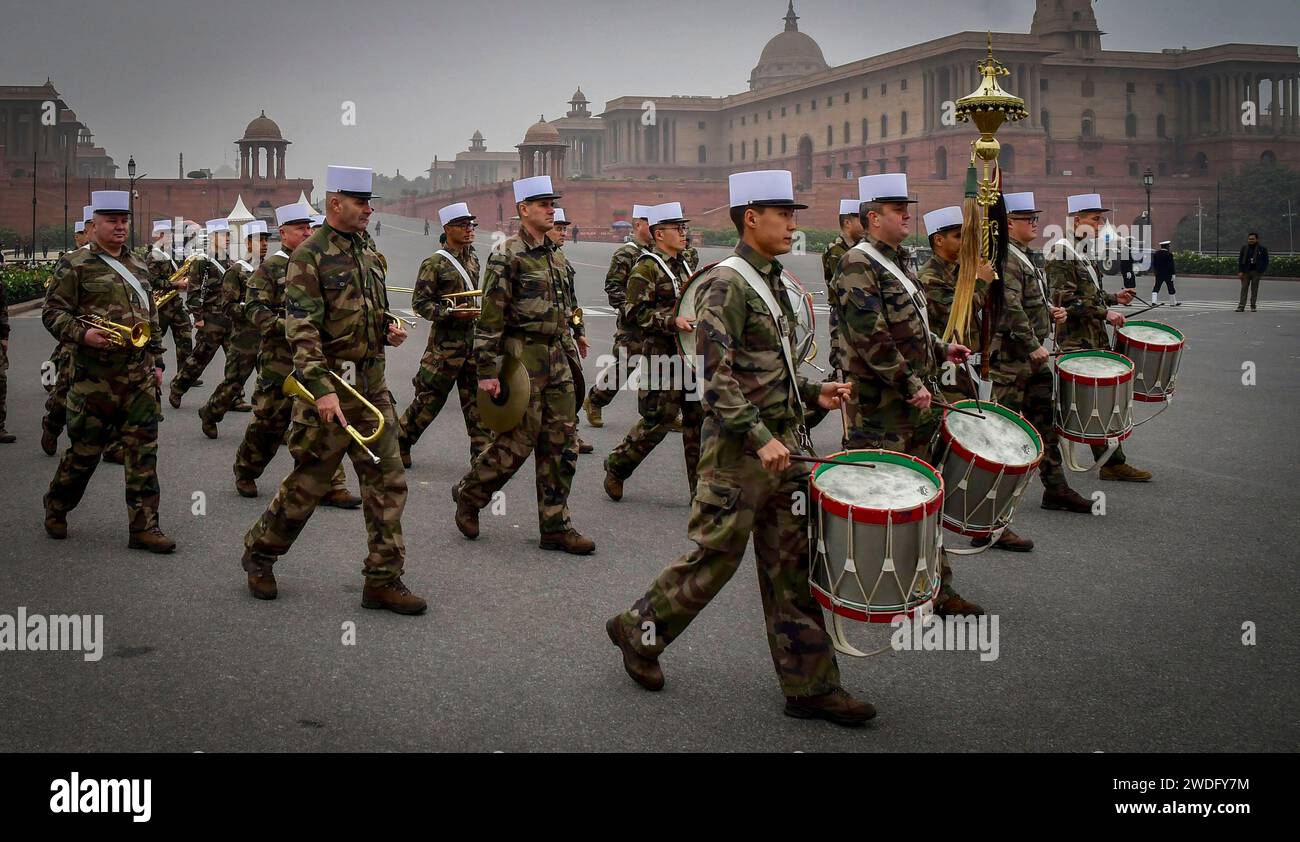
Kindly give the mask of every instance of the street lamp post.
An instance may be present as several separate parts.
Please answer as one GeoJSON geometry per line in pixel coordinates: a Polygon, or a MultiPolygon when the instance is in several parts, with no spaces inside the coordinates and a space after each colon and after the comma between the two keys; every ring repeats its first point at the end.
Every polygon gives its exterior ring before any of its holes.
{"type": "MultiPolygon", "coordinates": [[[[1154,182],[1154,175],[1150,167],[1147,167],[1142,177],[1143,182],[1146,193],[1147,204],[1146,211],[1146,221],[1151,237],[1154,233],[1151,211],[1151,192],[1154,182]]],[[[1148,249],[1152,243],[1148,242],[1148,249]]]]}
{"type": "Polygon", "coordinates": [[[129,187],[129,207],[131,214],[131,228],[130,247],[133,251],[135,247],[136,235],[136,222],[134,210],[134,202],[136,197],[136,193],[134,185],[138,179],[146,177],[148,173],[142,173],[137,177],[136,172],[137,168],[133,156],[129,158],[128,165],[129,187]]]}
{"type": "Polygon", "coordinates": [[[1284,215],[1288,221],[1288,228],[1290,243],[1290,252],[1293,256],[1295,253],[1294,241],[1293,222],[1296,214],[1292,209],[1292,204],[1291,199],[1287,199],[1288,212],[1284,215]]]}

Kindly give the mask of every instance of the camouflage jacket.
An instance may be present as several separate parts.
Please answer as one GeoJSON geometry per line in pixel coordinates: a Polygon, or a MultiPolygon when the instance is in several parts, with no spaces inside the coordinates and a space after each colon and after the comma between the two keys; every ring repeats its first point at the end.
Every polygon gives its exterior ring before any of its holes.
{"type": "Polygon", "coordinates": [[[1013,244],[1009,245],[1003,268],[1003,306],[997,330],[996,344],[1001,359],[1011,363],[1027,363],[1029,356],[1046,342],[1050,332],[1051,320],[1038,269],[1031,271],[1011,249],[1016,249],[1037,266],[1035,255],[1031,249],[1013,244]]]}
{"type": "Polygon", "coordinates": [[[689,266],[693,274],[700,268],[700,259],[698,250],[693,247],[688,247],[682,251],[681,257],[684,263],[689,266]]]}
{"type": "Polygon", "coordinates": [[[842,260],[833,286],[832,309],[836,318],[844,372],[857,387],[857,399],[867,412],[888,392],[910,397],[938,374],[938,366],[945,356],[945,346],[934,333],[939,328],[932,323],[930,334],[926,332],[919,308],[925,306],[923,292],[908,268],[904,253],[868,235],[866,240],[917,284],[919,301],[914,300],[893,274],[859,249],[850,249],[842,260]]]}
{"type": "Polygon", "coordinates": [[[656,247],[638,258],[629,276],[626,291],[626,321],[638,331],[643,338],[642,354],[678,354],[676,339],[678,332],[674,324],[679,296],[689,281],[682,256],[671,257],[656,247]],[[676,279],[669,276],[651,254],[657,255],[677,275],[676,279]]]}
{"type": "Polygon", "coordinates": [[[247,281],[245,292],[245,317],[262,337],[257,363],[261,378],[278,386],[293,368],[293,352],[286,337],[285,286],[290,258],[282,249],[265,258],[247,281]]]}
{"type": "Polygon", "coordinates": [[[154,246],[149,252],[146,259],[150,280],[154,290],[160,292],[168,291],[174,287],[168,282],[179,266],[168,254],[154,246]]]}
{"type": "MultiPolygon", "coordinates": [[[[572,263],[568,261],[566,256],[565,260],[566,276],[566,319],[570,327],[571,339],[585,337],[585,324],[575,317],[579,309],[576,291],[576,271],[572,263]]],[[[577,353],[576,345],[572,345],[572,352],[577,353]]]]}
{"type": "MultiPolygon", "coordinates": [[[[924,289],[931,327],[934,333],[942,336],[950,318],[960,269],[959,262],[948,263],[936,254],[921,267],[918,276],[924,289]]],[[[972,324],[965,336],[967,345],[978,341],[979,328],[988,290],[988,283],[977,277],[972,305],[972,324]]]]}
{"type": "MultiPolygon", "coordinates": [[[[452,317],[450,308],[441,298],[446,295],[469,290],[460,274],[450,261],[435,253],[423,261],[419,268],[412,298],[412,310],[434,323],[430,341],[440,341],[446,339],[458,339],[467,343],[471,340],[475,320],[452,317]]],[[[477,288],[480,278],[480,264],[472,247],[467,246],[462,253],[456,254],[447,248],[461,264],[477,288]]],[[[462,301],[467,307],[476,304],[471,298],[468,303],[462,301]]]]}
{"type": "Polygon", "coordinates": [[[637,258],[647,248],[634,239],[619,246],[612,255],[604,286],[609,304],[616,310],[616,327],[621,330],[627,330],[625,313],[626,297],[626,286],[628,278],[637,258]]]}
{"type": "Polygon", "coordinates": [[[10,329],[6,298],[6,285],[0,280],[0,340],[7,340],[10,334],[10,329]]]}
{"type": "Polygon", "coordinates": [[[567,298],[567,262],[562,251],[544,235],[537,241],[524,228],[518,234],[506,240],[488,259],[483,284],[482,313],[477,323],[475,335],[476,366],[480,379],[494,379],[499,375],[507,337],[527,337],[533,341],[550,340],[561,341],[570,332],[567,298]]]}
{"type": "Polygon", "coordinates": [[[355,362],[357,371],[367,370],[366,379],[357,378],[356,388],[364,394],[384,391],[384,348],[387,343],[387,301],[384,267],[379,255],[359,233],[348,234],[334,230],[326,221],[292,253],[286,279],[286,337],[294,352],[294,363],[303,384],[316,398],[335,392],[335,381],[327,372],[343,375],[341,361],[355,362]]]}
{"type": "Polygon", "coordinates": [[[77,358],[139,372],[164,367],[158,319],[150,293],[147,265],[124,248],[118,261],[139,281],[145,293],[146,302],[142,302],[137,294],[101,256],[104,252],[97,242],[88,247],[67,252],[54,269],[52,285],[47,290],[42,320],[46,328],[56,340],[74,347],[77,358]],[[76,320],[82,315],[96,315],[129,327],[148,322],[151,332],[149,341],[143,349],[127,348],[95,349],[81,343],[89,326],[76,320]]]}
{"type": "Polygon", "coordinates": [[[1057,327],[1057,341],[1062,350],[1111,347],[1105,328],[1108,305],[1117,305],[1117,297],[1102,290],[1100,284],[1102,274],[1099,266],[1088,261],[1082,255],[1082,245],[1071,244],[1078,254],[1072,254],[1059,242],[1048,247],[1045,269],[1049,290],[1053,300],[1067,311],[1067,319],[1057,327]]]}
{"type": "Polygon", "coordinates": [[[252,329],[252,324],[247,319],[245,311],[245,303],[247,296],[247,285],[255,270],[252,263],[246,259],[231,263],[222,279],[220,304],[216,308],[225,319],[229,320],[236,332],[241,332],[252,329]]]}
{"type": "Polygon", "coordinates": [[[844,255],[854,244],[849,244],[842,233],[828,246],[822,257],[824,280],[829,287],[836,275],[840,262],[844,255]]]}
{"type": "MultiPolygon", "coordinates": [[[[715,264],[702,277],[698,300],[695,352],[702,363],[701,395],[707,412],[714,416],[727,434],[745,437],[754,448],[762,447],[776,435],[788,433],[801,422],[793,390],[797,391],[804,404],[815,406],[821,387],[796,374],[796,383],[791,383],[775,322],[762,299],[737,271],[715,264]]],[[[784,292],[781,263],[764,258],[742,241],[735,253],[748,262],[770,285],[784,321],[789,341],[793,346],[795,315],[784,292]]]]}
{"type": "Polygon", "coordinates": [[[190,273],[190,294],[187,300],[188,309],[196,320],[210,320],[215,324],[225,324],[225,318],[221,313],[220,306],[222,299],[223,280],[226,270],[225,266],[206,254],[203,259],[193,264],[190,273]]]}

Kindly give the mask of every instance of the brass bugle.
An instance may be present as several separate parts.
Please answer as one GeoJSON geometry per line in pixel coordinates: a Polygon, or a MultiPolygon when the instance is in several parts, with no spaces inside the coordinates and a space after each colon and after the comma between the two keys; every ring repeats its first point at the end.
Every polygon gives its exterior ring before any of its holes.
{"type": "Polygon", "coordinates": [[[386,285],[386,290],[393,292],[405,293],[408,294],[413,294],[415,290],[413,288],[396,286],[390,285],[386,285]]]}
{"type": "Polygon", "coordinates": [[[140,322],[132,326],[116,323],[97,315],[84,315],[77,317],[77,321],[105,333],[112,347],[119,348],[125,348],[129,344],[135,348],[142,348],[149,342],[151,335],[151,327],[149,322],[140,322]]]}
{"type": "MultiPolygon", "coordinates": [[[[358,392],[343,378],[333,371],[328,371],[330,375],[348,392],[360,402],[377,419],[377,426],[373,433],[364,436],[349,424],[344,425],[345,430],[375,464],[379,464],[381,460],[367,446],[378,439],[383,432],[385,424],[382,412],[358,392]]],[[[297,398],[315,404],[316,398],[297,380],[296,371],[285,378],[281,388],[285,395],[297,398]]]]}
{"type": "Polygon", "coordinates": [[[386,317],[398,322],[412,327],[416,325],[416,320],[406,318],[391,311],[386,311],[385,314],[386,317]]]}
{"type": "Polygon", "coordinates": [[[173,299],[180,293],[180,289],[172,289],[164,293],[158,291],[154,291],[154,303],[156,308],[160,309],[173,299]]]}
{"type": "Polygon", "coordinates": [[[460,299],[466,299],[484,295],[482,290],[467,290],[460,292],[452,293],[441,296],[444,300],[451,300],[454,304],[460,299]]]}
{"type": "Polygon", "coordinates": [[[192,253],[169,278],[166,285],[171,286],[184,276],[188,274],[195,261],[200,258],[201,253],[192,253]]]}

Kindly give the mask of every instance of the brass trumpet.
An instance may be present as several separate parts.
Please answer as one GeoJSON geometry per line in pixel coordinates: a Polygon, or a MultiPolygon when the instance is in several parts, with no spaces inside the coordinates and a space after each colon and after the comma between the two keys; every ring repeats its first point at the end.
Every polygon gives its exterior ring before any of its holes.
{"type": "Polygon", "coordinates": [[[142,348],[149,342],[151,335],[151,327],[149,322],[142,322],[129,326],[113,322],[101,316],[95,315],[78,316],[77,321],[107,334],[111,347],[118,348],[125,348],[128,344],[135,348],[142,348]]]}
{"type": "Polygon", "coordinates": [[[173,299],[180,293],[180,289],[172,289],[164,293],[158,291],[154,291],[153,296],[156,309],[160,309],[173,299]]]}
{"type": "Polygon", "coordinates": [[[412,327],[416,325],[416,320],[406,318],[391,311],[385,311],[385,317],[387,318],[412,327]]]}
{"type": "Polygon", "coordinates": [[[477,307],[470,299],[481,298],[483,290],[467,290],[461,292],[453,293],[442,296],[443,303],[449,307],[454,318],[465,319],[475,319],[481,316],[481,300],[477,307]],[[467,302],[462,305],[462,301],[467,302]]]}
{"type": "MultiPolygon", "coordinates": [[[[367,446],[376,441],[382,434],[385,424],[382,412],[357,391],[343,377],[332,371],[327,372],[349,393],[359,401],[377,420],[376,430],[368,435],[363,435],[349,424],[343,426],[345,430],[375,464],[379,464],[381,460],[367,446]]],[[[297,379],[298,372],[294,371],[285,380],[282,385],[282,390],[285,395],[307,401],[314,405],[316,398],[297,379]]]]}
{"type": "Polygon", "coordinates": [[[190,255],[170,277],[167,282],[167,286],[173,285],[184,276],[188,274],[195,261],[202,257],[201,253],[196,252],[190,255]]]}

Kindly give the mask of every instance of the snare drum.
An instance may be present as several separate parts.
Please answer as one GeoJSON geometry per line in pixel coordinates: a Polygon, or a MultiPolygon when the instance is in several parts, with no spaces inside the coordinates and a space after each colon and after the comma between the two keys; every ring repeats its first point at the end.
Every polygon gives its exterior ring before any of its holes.
{"type": "Polygon", "coordinates": [[[1132,414],[1134,362],[1123,354],[1102,350],[1092,350],[1064,354],[1058,359],[1054,403],[1054,424],[1060,437],[1070,442],[1092,445],[1106,445],[1126,439],[1133,430],[1132,414]]]}
{"type": "Polygon", "coordinates": [[[1182,353],[1185,345],[1185,336],[1173,326],[1153,321],[1128,321],[1115,332],[1115,351],[1130,358],[1135,365],[1134,388],[1134,400],[1154,403],[1168,401],[1174,392],[1182,353]]]}
{"type": "MultiPolygon", "coordinates": [[[[971,412],[981,412],[984,418],[949,411],[944,414],[932,459],[942,476],[945,490],[942,523],[944,528],[962,535],[979,538],[998,535],[1010,524],[1014,510],[1022,497],[1043,454],[1042,439],[1033,426],[1019,413],[997,404],[960,400],[953,407],[971,412]]],[[[991,546],[990,542],[977,549],[982,550],[991,546]]]]}
{"type": "MultiPolygon", "coordinates": [[[[794,314],[794,339],[791,349],[796,367],[815,358],[817,353],[815,338],[815,318],[812,296],[791,272],[783,270],[784,292],[794,314]]],[[[716,263],[698,271],[682,291],[678,300],[675,315],[688,318],[694,321],[698,319],[697,297],[706,272],[716,263]]],[[[696,346],[696,331],[677,331],[677,343],[679,351],[691,366],[695,366],[696,346]]]]}
{"type": "Polygon", "coordinates": [[[868,462],[876,466],[872,469],[822,464],[810,475],[809,542],[811,587],[816,600],[835,615],[872,623],[887,623],[897,615],[917,612],[932,604],[940,591],[941,542],[939,522],[943,501],[943,478],[925,461],[899,453],[879,450],[855,450],[833,455],[837,461],[868,462]]]}

